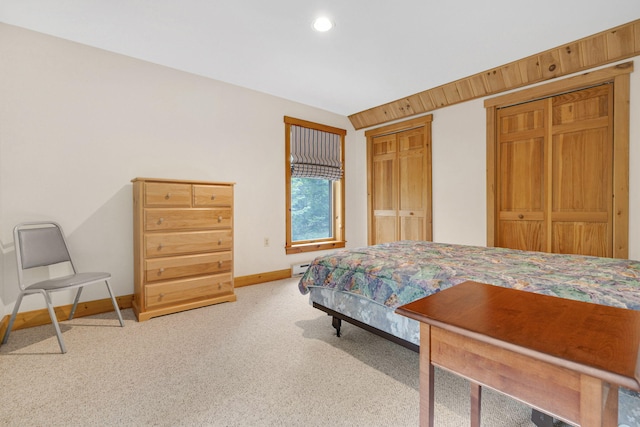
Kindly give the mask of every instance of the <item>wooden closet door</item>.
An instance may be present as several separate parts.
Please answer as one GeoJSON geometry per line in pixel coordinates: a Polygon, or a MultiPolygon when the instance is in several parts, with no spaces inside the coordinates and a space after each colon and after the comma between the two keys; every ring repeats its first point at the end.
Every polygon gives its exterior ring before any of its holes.
{"type": "Polygon", "coordinates": [[[382,243],[398,241],[397,205],[398,201],[397,188],[397,147],[396,136],[392,134],[373,138],[372,149],[372,168],[371,172],[373,199],[372,205],[374,233],[376,237],[375,243],[382,243]]]}
{"type": "Polygon", "coordinates": [[[602,85],[502,109],[497,113],[498,135],[497,177],[498,193],[498,215],[496,239],[497,246],[527,250],[611,257],[613,253],[613,139],[611,85],[602,85]]]}
{"type": "Polygon", "coordinates": [[[612,226],[613,216],[612,183],[613,165],[612,104],[611,85],[607,84],[600,86],[554,97],[552,101],[552,165],[551,218],[549,226],[552,237],[552,244],[550,251],[556,253],[577,253],[587,255],[613,257],[612,242],[613,231],[612,226]]]}
{"type": "Polygon", "coordinates": [[[398,155],[398,181],[399,185],[398,204],[399,240],[425,240],[426,219],[428,205],[427,198],[427,168],[425,152],[426,148],[424,129],[420,128],[397,133],[398,155]]]}
{"type": "Polygon", "coordinates": [[[546,117],[545,101],[543,100],[499,110],[497,119],[498,127],[498,205],[497,246],[525,250],[543,251],[546,246],[544,180],[545,173],[546,117]]]}
{"type": "Polygon", "coordinates": [[[367,138],[368,241],[372,245],[403,240],[432,240],[431,189],[431,127],[432,115],[422,117],[364,132],[367,138]]]}

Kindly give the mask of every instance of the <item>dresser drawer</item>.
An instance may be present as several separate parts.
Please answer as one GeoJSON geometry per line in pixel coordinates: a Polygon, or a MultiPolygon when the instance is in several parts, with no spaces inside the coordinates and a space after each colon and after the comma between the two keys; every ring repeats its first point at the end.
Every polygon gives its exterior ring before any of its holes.
{"type": "Polygon", "coordinates": [[[149,207],[160,206],[189,207],[191,206],[192,196],[192,187],[190,184],[168,183],[146,183],[144,192],[145,206],[149,207]]]}
{"type": "Polygon", "coordinates": [[[217,253],[151,259],[145,261],[145,270],[147,282],[153,282],[184,277],[223,273],[231,270],[232,262],[232,257],[231,252],[221,252],[217,253]]]}
{"type": "Polygon", "coordinates": [[[231,208],[207,209],[202,208],[198,209],[145,209],[145,230],[148,231],[202,229],[203,228],[231,228],[232,224],[231,213],[231,208]]]}
{"type": "Polygon", "coordinates": [[[231,206],[233,199],[233,188],[230,186],[204,185],[193,185],[194,201],[194,206],[197,207],[220,206],[231,206]]]}
{"type": "Polygon", "coordinates": [[[182,303],[233,293],[232,279],[231,273],[195,278],[146,285],[145,296],[145,303],[147,308],[154,308],[178,303],[182,303]]]}
{"type": "Polygon", "coordinates": [[[230,230],[216,230],[191,232],[169,233],[158,233],[146,234],[144,238],[145,244],[145,257],[149,258],[154,257],[178,255],[217,251],[224,251],[232,249],[232,231],[230,230]]]}

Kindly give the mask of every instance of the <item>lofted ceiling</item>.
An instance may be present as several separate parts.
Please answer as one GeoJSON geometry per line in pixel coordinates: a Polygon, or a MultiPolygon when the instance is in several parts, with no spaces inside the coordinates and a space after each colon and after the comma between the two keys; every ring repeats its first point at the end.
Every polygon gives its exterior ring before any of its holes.
{"type": "Polygon", "coordinates": [[[440,0],[120,0],[0,0],[0,22],[21,27],[270,94],[344,115],[349,115],[432,88],[608,29],[640,18],[640,0],[440,0]],[[312,30],[312,20],[320,14],[327,14],[335,23],[335,28],[326,34],[312,30]]]}

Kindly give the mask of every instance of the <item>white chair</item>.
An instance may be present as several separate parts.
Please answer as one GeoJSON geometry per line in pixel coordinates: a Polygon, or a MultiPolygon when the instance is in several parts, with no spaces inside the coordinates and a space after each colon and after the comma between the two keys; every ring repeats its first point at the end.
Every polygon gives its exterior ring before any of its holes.
{"type": "Polygon", "coordinates": [[[121,326],[125,326],[118,306],[109,282],[111,275],[105,272],[89,272],[77,273],[74,266],[60,225],[54,222],[25,222],[17,225],[13,230],[20,291],[4,337],[2,343],[6,344],[24,295],[40,293],[44,297],[51,320],[54,326],[62,353],[67,353],[52,303],[50,294],[54,292],[78,288],[69,317],[69,321],[73,318],[83,287],[91,284],[105,283],[121,326]],[[26,286],[23,275],[24,271],[33,268],[50,266],[68,261],[72,274],[61,277],[40,281],[26,286]]]}

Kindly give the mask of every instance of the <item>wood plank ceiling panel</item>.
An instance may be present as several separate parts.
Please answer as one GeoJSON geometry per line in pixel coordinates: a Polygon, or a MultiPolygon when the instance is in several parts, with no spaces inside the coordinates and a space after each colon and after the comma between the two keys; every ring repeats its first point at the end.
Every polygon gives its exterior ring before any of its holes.
{"type": "Polygon", "coordinates": [[[637,20],[549,50],[452,82],[417,93],[349,116],[350,121],[357,130],[425,113],[440,108],[548,80],[640,55],[640,20],[637,20]]]}

